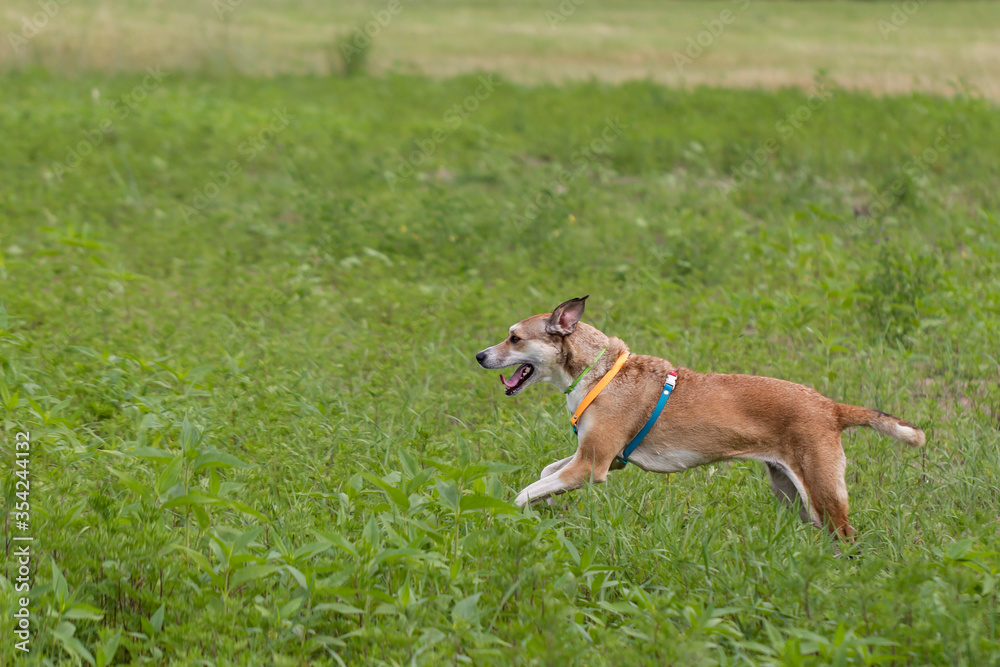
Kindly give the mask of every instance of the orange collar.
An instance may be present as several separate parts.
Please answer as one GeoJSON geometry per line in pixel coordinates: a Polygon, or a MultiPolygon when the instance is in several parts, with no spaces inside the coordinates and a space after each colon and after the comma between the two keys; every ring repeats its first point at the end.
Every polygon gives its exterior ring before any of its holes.
{"type": "Polygon", "coordinates": [[[577,423],[583,413],[617,374],[631,355],[625,351],[616,361],[614,365],[609,372],[602,377],[599,381],[587,394],[574,412],[571,418],[571,422],[575,433],[577,423]]]}

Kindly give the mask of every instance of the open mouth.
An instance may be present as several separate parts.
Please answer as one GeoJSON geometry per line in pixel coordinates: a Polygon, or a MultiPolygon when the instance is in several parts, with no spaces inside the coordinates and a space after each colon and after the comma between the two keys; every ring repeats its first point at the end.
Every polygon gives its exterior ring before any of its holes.
{"type": "Polygon", "coordinates": [[[500,377],[502,383],[505,387],[505,395],[512,396],[520,391],[534,372],[534,367],[526,363],[519,366],[508,381],[501,372],[500,377]]]}

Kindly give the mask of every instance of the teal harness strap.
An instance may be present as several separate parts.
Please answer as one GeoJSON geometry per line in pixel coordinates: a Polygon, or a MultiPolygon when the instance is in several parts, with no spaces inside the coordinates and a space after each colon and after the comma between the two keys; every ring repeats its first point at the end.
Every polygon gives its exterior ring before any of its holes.
{"type": "Polygon", "coordinates": [[[582,373],[578,376],[563,393],[569,395],[579,382],[597,363],[603,355],[607,348],[604,347],[592,363],[586,367],[582,373]]]}
{"type": "Polygon", "coordinates": [[[676,383],[677,377],[676,371],[671,371],[667,376],[662,393],[647,422],[628,444],[621,455],[617,457],[624,465],[627,465],[629,457],[642,441],[654,425],[661,413],[676,383]]]}

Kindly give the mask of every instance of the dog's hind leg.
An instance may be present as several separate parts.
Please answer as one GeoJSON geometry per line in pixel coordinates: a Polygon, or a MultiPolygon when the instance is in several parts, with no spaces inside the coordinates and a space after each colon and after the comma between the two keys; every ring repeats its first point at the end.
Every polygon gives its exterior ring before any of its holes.
{"type": "Polygon", "coordinates": [[[803,462],[803,480],[808,491],[814,512],[830,533],[841,538],[850,539],[855,532],[848,519],[848,496],[845,479],[846,460],[841,443],[839,433],[829,433],[819,437],[813,436],[812,446],[808,449],[803,462]]]}
{"type": "Polygon", "coordinates": [[[801,497],[795,484],[782,464],[766,461],[765,465],[768,472],[771,490],[781,502],[791,509],[797,509],[801,520],[808,523],[812,521],[808,507],[808,499],[801,497]]]}

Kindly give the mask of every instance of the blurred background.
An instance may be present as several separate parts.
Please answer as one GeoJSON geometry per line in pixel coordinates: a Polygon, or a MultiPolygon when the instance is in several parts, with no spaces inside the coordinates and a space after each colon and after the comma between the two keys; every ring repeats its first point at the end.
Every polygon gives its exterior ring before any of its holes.
{"type": "Polygon", "coordinates": [[[100,2],[96,0],[8,0],[0,11],[0,31],[28,39],[26,43],[5,39],[0,45],[0,67],[39,65],[64,71],[123,71],[154,63],[171,71],[217,71],[270,76],[281,73],[336,74],[345,67],[340,47],[347,43],[363,50],[364,67],[374,72],[399,71],[445,76],[480,70],[494,71],[513,81],[533,83],[595,78],[611,82],[642,78],[673,85],[715,85],[772,88],[808,84],[819,70],[842,86],[877,92],[925,91],[946,94],[972,88],[993,99],[1000,93],[1000,5],[989,1],[824,2],[739,0],[735,2],[624,0],[616,3],[593,0],[431,1],[361,2],[202,0],[100,2]],[[703,47],[696,66],[678,68],[675,54],[690,56],[703,47]]]}

